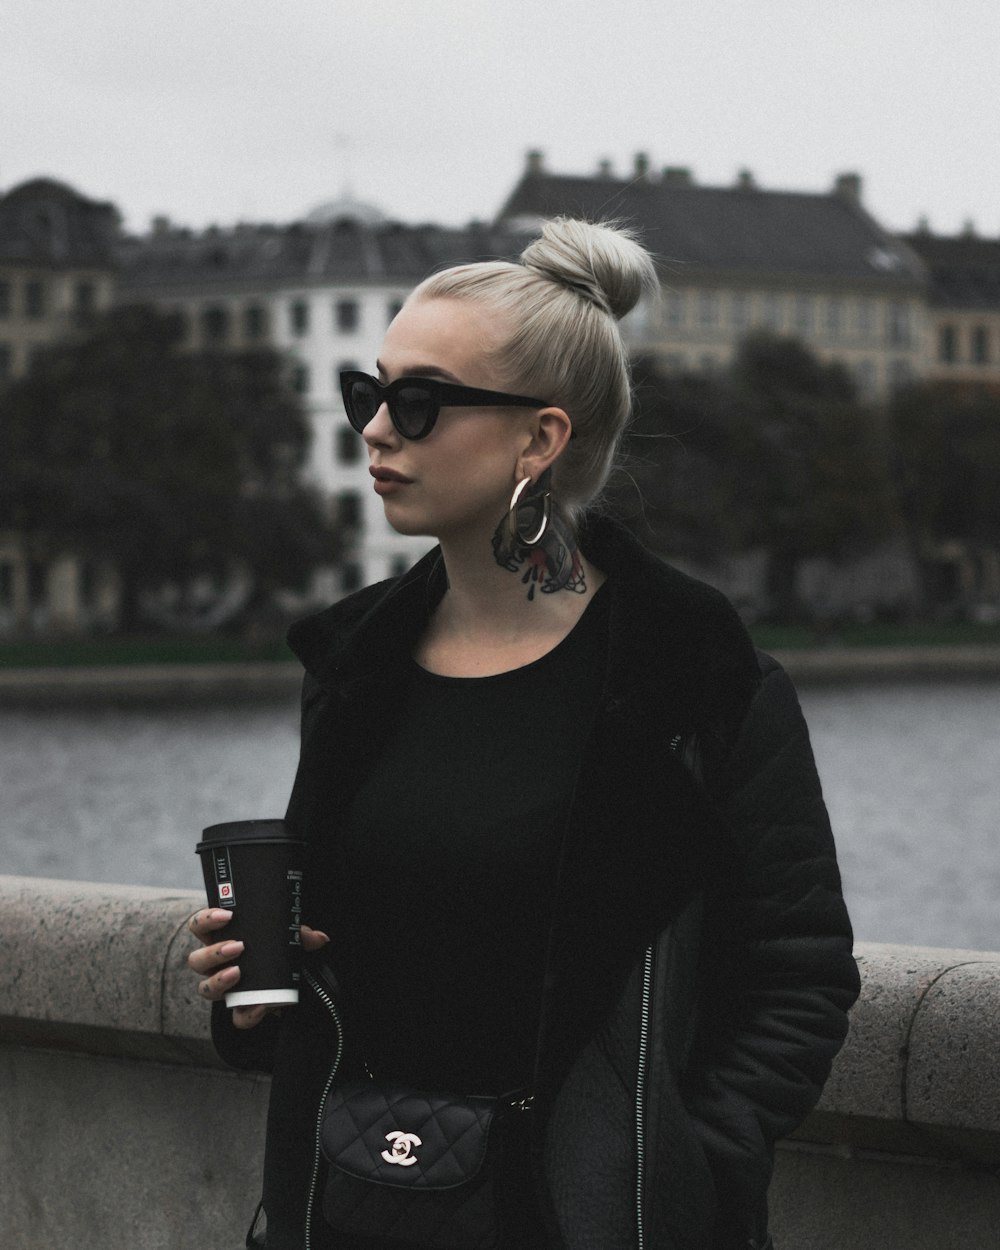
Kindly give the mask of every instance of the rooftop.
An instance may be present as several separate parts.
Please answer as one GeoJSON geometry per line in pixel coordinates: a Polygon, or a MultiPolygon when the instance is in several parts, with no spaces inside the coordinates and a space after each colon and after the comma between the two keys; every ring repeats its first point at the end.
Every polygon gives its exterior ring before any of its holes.
{"type": "Polygon", "coordinates": [[[670,271],[673,266],[726,272],[829,276],[911,286],[924,280],[921,263],[904,245],[880,227],[861,205],[861,178],[855,174],[840,174],[830,192],[824,194],[767,190],[759,186],[749,171],[742,170],[734,186],[725,187],[700,186],[687,168],[669,167],[656,174],[643,154],[636,157],[635,167],[627,178],[614,176],[606,162],[591,176],[552,174],[545,169],[541,153],[531,152],[522,177],[498,215],[499,222],[522,228],[535,227],[545,218],[560,214],[597,220],[621,219],[637,227],[644,242],[670,271]]]}
{"type": "Polygon", "coordinates": [[[114,249],[120,226],[119,214],[113,204],[88,199],[66,184],[49,178],[37,178],[20,184],[0,196],[0,263],[47,267],[64,266],[106,268],[114,264],[114,249]]]}
{"type": "Polygon", "coordinates": [[[930,301],[935,306],[1000,310],[1000,239],[981,238],[971,231],[955,236],[937,236],[924,229],[902,236],[907,245],[922,259],[930,274],[930,301]]]}

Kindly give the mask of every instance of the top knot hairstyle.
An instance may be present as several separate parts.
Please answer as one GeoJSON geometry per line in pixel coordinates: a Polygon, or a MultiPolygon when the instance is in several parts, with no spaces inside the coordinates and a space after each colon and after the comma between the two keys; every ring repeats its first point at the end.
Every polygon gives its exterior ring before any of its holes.
{"type": "Polygon", "coordinates": [[[522,252],[519,262],[485,262],[454,267],[430,276],[411,293],[409,300],[444,298],[479,301],[496,309],[513,329],[510,337],[493,355],[499,385],[518,393],[537,395],[568,412],[575,436],[552,468],[555,501],[574,519],[601,494],[631,411],[632,397],[628,354],[617,322],[634,307],[643,293],[658,290],[657,274],[651,257],[626,227],[556,217],[545,224],[541,235],[522,252]]]}

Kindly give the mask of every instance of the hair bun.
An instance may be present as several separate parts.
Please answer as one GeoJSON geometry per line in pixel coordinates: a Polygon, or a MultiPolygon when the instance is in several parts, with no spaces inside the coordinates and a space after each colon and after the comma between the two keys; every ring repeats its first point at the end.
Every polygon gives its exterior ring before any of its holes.
{"type": "Polygon", "coordinates": [[[596,223],[563,217],[558,217],[545,222],[541,236],[524,250],[520,259],[525,266],[574,291],[617,319],[624,317],[636,304],[643,292],[655,290],[659,283],[650,254],[637,242],[633,231],[615,223],[596,223]]]}

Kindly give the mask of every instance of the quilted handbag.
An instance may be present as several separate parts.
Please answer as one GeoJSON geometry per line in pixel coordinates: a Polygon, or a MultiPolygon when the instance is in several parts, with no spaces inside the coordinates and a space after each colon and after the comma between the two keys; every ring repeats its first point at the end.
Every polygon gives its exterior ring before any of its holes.
{"type": "Polygon", "coordinates": [[[386,1085],[367,1080],[335,1086],[327,1099],[321,1131],[321,1146],[329,1167],[323,1199],[324,1219],[338,1232],[447,1250],[499,1250],[504,1229],[498,1200],[506,1147],[511,1141],[511,1125],[524,1118],[514,1107],[527,1109],[531,1099],[463,1097],[413,1091],[410,1087],[386,1085]]]}

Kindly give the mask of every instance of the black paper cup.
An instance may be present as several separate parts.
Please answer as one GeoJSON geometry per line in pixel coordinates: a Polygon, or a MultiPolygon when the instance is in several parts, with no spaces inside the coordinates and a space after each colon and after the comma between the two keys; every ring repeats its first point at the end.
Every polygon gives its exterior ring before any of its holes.
{"type": "Polygon", "coordinates": [[[303,842],[289,835],[282,819],[226,822],[207,827],[195,850],[200,855],[209,907],[231,910],[234,916],[219,940],[241,940],[246,945],[237,963],[241,971],[237,989],[224,995],[227,1007],[267,1004],[286,1004],[298,1002],[302,947],[300,934],[303,842]]]}

